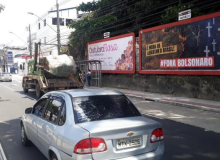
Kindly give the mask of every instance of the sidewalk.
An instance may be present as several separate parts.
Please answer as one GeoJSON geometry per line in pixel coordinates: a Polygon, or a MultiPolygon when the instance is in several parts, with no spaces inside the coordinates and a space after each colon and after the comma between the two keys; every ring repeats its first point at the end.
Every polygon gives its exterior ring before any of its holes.
{"type": "MultiPolygon", "coordinates": [[[[130,90],[128,89],[112,88],[104,87],[98,88],[100,87],[87,87],[86,85],[85,89],[89,89],[112,90],[116,90],[121,92],[125,94],[126,96],[140,98],[145,100],[157,102],[162,103],[170,104],[178,106],[190,108],[203,110],[208,111],[216,112],[220,113],[220,100],[219,102],[217,101],[206,100],[193,98],[181,97],[171,95],[167,95],[155,93],[146,92],[130,90]]],[[[18,75],[13,75],[13,76],[22,81],[22,77],[24,77],[20,74],[16,74],[18,75]]]]}
{"type": "Polygon", "coordinates": [[[150,101],[154,101],[156,102],[170,104],[178,106],[190,108],[203,110],[207,111],[218,112],[220,113],[220,102],[216,101],[207,100],[192,98],[180,97],[171,95],[167,95],[155,93],[144,92],[140,91],[136,91],[132,90],[115,88],[101,87],[102,88],[96,87],[87,87],[86,85],[85,89],[98,89],[103,90],[101,89],[108,90],[115,90],[119,91],[123,93],[127,96],[130,97],[134,97],[139,98],[150,101]]]}

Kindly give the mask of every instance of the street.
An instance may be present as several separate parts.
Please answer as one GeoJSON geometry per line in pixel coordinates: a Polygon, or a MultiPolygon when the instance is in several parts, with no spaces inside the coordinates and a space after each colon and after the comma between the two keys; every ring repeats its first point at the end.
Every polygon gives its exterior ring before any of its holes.
{"type": "MultiPolygon", "coordinates": [[[[220,160],[220,148],[219,144],[220,140],[220,114],[218,113],[204,111],[180,107],[167,104],[158,103],[139,99],[137,98],[130,98],[132,101],[138,108],[144,116],[156,120],[162,124],[165,136],[165,149],[164,160],[177,160],[181,159],[196,160],[220,160]]],[[[24,94],[21,86],[21,79],[17,76],[13,76],[13,82],[0,82],[0,142],[7,158],[7,160],[46,160],[46,158],[33,144],[28,147],[22,147],[20,140],[20,118],[23,114],[25,109],[34,105],[36,101],[35,92],[34,90],[29,92],[28,94],[24,94]]]]}

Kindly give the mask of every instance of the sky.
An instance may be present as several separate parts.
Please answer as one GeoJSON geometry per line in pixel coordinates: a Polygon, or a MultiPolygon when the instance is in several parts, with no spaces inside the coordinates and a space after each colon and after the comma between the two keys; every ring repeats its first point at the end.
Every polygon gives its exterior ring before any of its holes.
{"type": "MultiPolygon", "coordinates": [[[[27,31],[26,28],[30,25],[28,24],[33,24],[37,19],[35,16],[27,14],[27,12],[32,12],[39,16],[41,16],[51,9],[53,7],[56,5],[56,0],[0,0],[0,4],[4,4],[5,8],[0,14],[0,45],[3,44],[10,46],[25,46],[27,37],[26,36],[27,31]],[[9,32],[13,32],[14,34],[9,33],[9,32]]],[[[85,2],[85,3],[92,0],[58,0],[58,3],[67,2],[69,3],[64,4],[70,6],[67,8],[75,7],[79,5],[80,3],[85,2]]]]}

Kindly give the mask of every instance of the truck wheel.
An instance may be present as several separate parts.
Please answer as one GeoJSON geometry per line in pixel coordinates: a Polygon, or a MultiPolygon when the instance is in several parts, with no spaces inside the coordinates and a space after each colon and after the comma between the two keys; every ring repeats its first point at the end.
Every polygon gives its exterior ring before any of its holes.
{"type": "Polygon", "coordinates": [[[40,91],[40,86],[38,82],[35,89],[36,91],[36,96],[38,100],[43,94],[41,90],[40,91]]]}
{"type": "Polygon", "coordinates": [[[28,89],[27,89],[23,87],[23,89],[24,93],[28,93],[28,89]]]}
{"type": "Polygon", "coordinates": [[[22,85],[24,93],[28,93],[28,89],[25,88],[25,85],[23,80],[22,85]]]}

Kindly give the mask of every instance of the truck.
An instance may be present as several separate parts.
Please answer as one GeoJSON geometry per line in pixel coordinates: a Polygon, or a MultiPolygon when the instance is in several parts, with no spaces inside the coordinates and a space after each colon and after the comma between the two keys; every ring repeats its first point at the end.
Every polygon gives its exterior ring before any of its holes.
{"type": "Polygon", "coordinates": [[[83,88],[83,84],[81,83],[79,78],[76,75],[76,65],[72,56],[69,56],[65,54],[63,55],[59,55],[55,56],[51,55],[44,57],[39,57],[35,52],[35,56],[34,59],[31,59],[27,61],[27,75],[23,76],[22,85],[24,93],[28,93],[29,89],[35,89],[36,95],[38,99],[45,93],[55,90],[61,90],[70,89],[83,88]]]}

